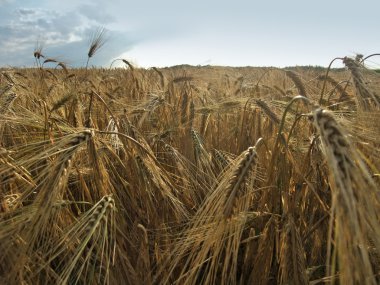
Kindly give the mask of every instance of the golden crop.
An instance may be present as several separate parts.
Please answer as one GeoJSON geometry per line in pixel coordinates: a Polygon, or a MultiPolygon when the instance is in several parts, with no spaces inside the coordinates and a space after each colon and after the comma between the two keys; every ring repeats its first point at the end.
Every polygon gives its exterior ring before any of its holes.
{"type": "Polygon", "coordinates": [[[379,284],[380,248],[380,75],[364,67],[362,58],[341,58],[348,69],[334,70],[319,68],[245,68],[180,66],[169,68],[138,69],[125,60],[127,69],[69,69],[63,63],[47,59],[37,68],[0,70],[0,284],[323,284],[379,284]]]}

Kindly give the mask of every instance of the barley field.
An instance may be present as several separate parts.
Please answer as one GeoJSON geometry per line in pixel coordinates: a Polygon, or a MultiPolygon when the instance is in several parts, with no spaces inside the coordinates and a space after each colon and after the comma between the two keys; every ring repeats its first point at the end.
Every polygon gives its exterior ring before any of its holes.
{"type": "Polygon", "coordinates": [[[365,67],[367,56],[336,58],[346,66],[341,69],[308,67],[278,68],[183,66],[144,69],[135,67],[126,60],[118,60],[122,67],[70,69],[63,63],[45,57],[36,49],[36,68],[1,68],[0,82],[0,284],[325,284],[380,284],[380,73],[365,67]]]}

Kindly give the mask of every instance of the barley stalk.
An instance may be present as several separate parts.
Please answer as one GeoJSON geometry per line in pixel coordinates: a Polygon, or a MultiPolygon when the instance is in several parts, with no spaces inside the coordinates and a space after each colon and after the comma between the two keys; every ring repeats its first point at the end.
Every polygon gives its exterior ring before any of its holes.
{"type": "MultiPolygon", "coordinates": [[[[346,284],[354,284],[362,282],[365,284],[376,284],[374,277],[367,247],[369,237],[379,241],[377,234],[380,227],[379,221],[376,217],[378,214],[378,202],[379,196],[374,183],[357,154],[341,128],[332,114],[322,109],[317,109],[313,114],[314,123],[320,135],[324,152],[331,172],[332,194],[332,208],[334,220],[330,221],[335,227],[335,232],[334,239],[336,244],[334,249],[337,253],[341,274],[340,280],[346,284]]],[[[330,270],[330,275],[334,274],[333,269],[335,266],[334,261],[327,259],[330,270]]],[[[326,256],[331,257],[330,252],[326,256]]],[[[329,242],[331,247],[332,239],[329,242]]]]}

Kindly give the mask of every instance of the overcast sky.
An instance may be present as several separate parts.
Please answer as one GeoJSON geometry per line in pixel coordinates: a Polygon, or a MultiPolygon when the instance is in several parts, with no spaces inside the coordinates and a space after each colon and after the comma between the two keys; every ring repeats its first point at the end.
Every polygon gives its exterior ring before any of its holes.
{"type": "Polygon", "coordinates": [[[173,0],[133,0],[86,1],[64,0],[59,1],[47,0],[34,1],[28,0],[0,0],[0,66],[34,66],[33,52],[37,42],[43,43],[43,54],[64,61],[71,66],[81,66],[85,65],[90,36],[98,27],[104,27],[108,30],[106,43],[89,64],[107,66],[116,58],[123,58],[143,67],[189,64],[195,65],[268,66],[317,65],[327,66],[333,57],[360,54],[380,53],[380,0],[349,1],[267,0],[229,0],[193,0],[189,1],[173,0]]]}

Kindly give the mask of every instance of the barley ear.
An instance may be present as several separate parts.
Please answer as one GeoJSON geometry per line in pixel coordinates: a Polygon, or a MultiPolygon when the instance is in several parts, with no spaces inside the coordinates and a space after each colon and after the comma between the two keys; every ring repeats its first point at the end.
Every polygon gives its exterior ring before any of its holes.
{"type": "Polygon", "coordinates": [[[86,70],[88,67],[89,61],[95,54],[98,51],[102,48],[106,41],[105,37],[106,33],[106,32],[105,28],[99,28],[93,35],[91,40],[89,49],[87,55],[88,57],[86,65],[86,70]]]}

